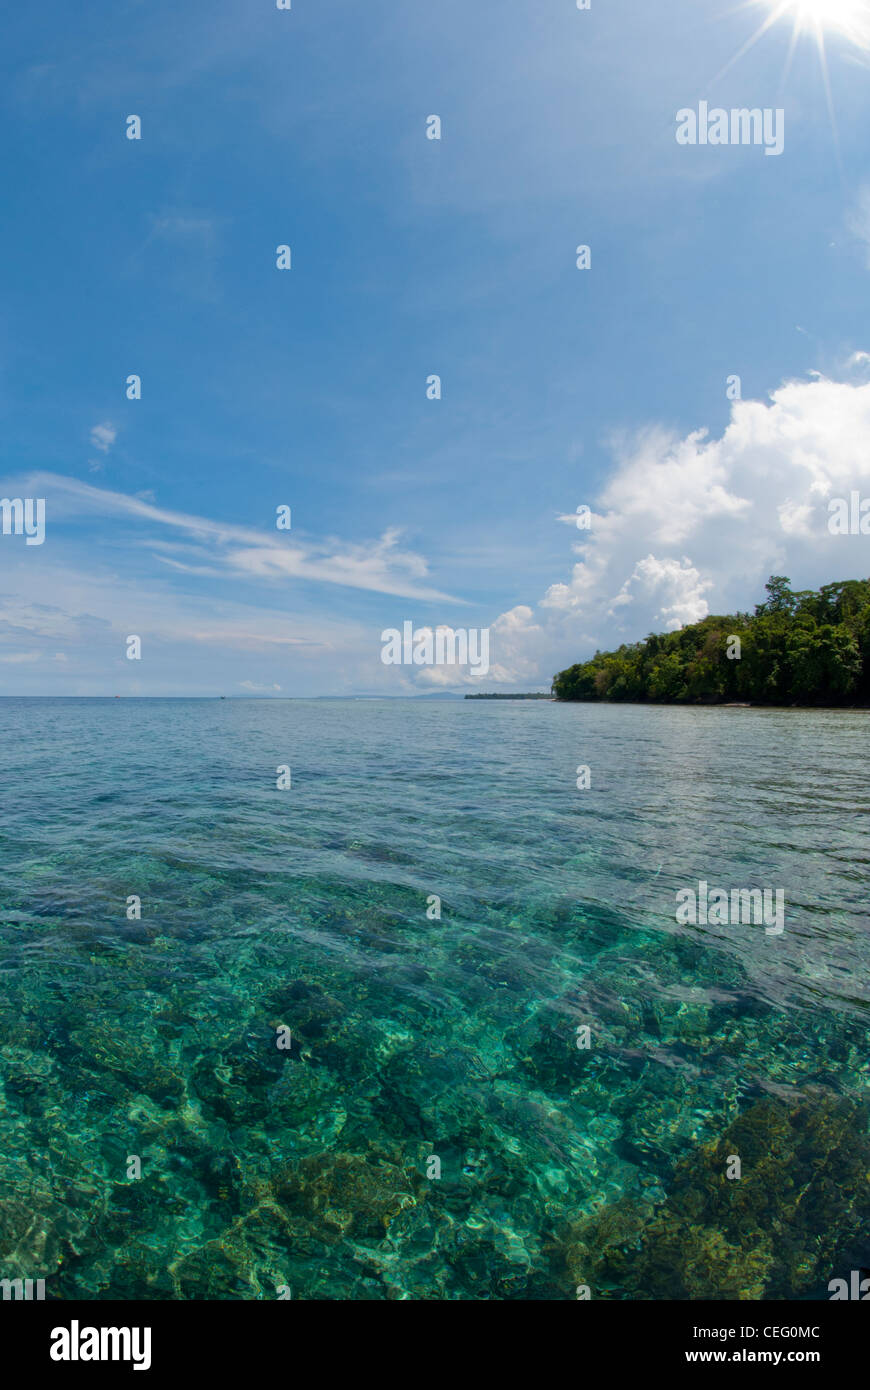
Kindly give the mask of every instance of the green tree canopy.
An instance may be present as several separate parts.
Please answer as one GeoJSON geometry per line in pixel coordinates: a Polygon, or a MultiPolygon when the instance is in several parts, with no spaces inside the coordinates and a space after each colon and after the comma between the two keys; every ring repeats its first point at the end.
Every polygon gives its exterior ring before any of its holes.
{"type": "Polygon", "coordinates": [[[767,600],[757,605],[754,614],[711,616],[675,632],[648,635],[647,640],[594,656],[555,675],[552,690],[557,699],[569,701],[622,701],[674,703],[712,703],[734,701],[771,704],[870,705],[870,580],[851,580],[828,584],[817,590],[791,591],[789,577],[774,575],[766,582],[767,600]]]}

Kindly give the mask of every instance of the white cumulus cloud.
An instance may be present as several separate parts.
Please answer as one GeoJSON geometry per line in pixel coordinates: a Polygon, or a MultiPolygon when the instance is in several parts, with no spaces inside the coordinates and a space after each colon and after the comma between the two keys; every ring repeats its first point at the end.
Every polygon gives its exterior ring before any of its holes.
{"type": "Polygon", "coordinates": [[[110,422],[104,422],[93,426],[90,432],[90,441],[93,447],[106,454],[117,439],[117,430],[110,422]]]}
{"type": "MultiPolygon", "coordinates": [[[[857,489],[870,496],[870,384],[864,379],[835,381],[813,374],[812,379],[785,382],[764,401],[736,401],[722,437],[712,439],[705,429],[681,437],[654,427],[618,447],[614,472],[594,504],[591,530],[578,533],[572,547],[577,557],[569,573],[557,578],[533,607],[514,608],[493,623],[493,664],[508,682],[548,681],[556,669],[653,632],[681,627],[714,612],[751,611],[770,573],[786,573],[799,588],[870,574],[870,558],[866,538],[830,535],[828,501],[857,489]]],[[[855,353],[849,363],[853,375],[867,354],[855,353]]]]}

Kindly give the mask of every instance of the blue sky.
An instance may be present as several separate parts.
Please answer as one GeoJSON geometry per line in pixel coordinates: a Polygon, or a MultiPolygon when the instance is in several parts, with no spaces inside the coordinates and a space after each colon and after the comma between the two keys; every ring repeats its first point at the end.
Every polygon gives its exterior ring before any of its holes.
{"type": "Polygon", "coordinates": [[[866,51],[833,29],[825,37],[836,141],[814,36],[801,33],[784,82],[792,19],[788,14],[717,79],[772,8],[713,0],[597,0],[584,12],[572,0],[296,1],[286,13],[269,0],[47,4],[11,12],[4,25],[0,332],[1,496],[46,497],[46,543],[0,536],[0,694],[399,694],[468,687],[466,674],[382,665],[380,631],[404,623],[490,628],[493,667],[484,689],[544,689],[559,666],[647,632],[756,602],[769,572],[787,572],[799,587],[869,574],[867,538],[828,535],[826,499],[870,484],[868,463],[870,311],[870,65],[866,51]],[[678,146],[675,113],[698,102],[785,110],[785,148],[678,146]],[[588,536],[566,521],[584,502],[595,514],[588,536]],[[142,661],[126,660],[126,635],[142,636],[142,661]],[[292,507],[292,532],[275,531],[278,505],[292,507]],[[293,270],[276,270],[276,246],[292,246],[293,270]],[[128,374],[142,376],[142,400],[125,399],[128,374]],[[575,268],[577,244],[593,248],[590,271],[575,268]],[[141,116],[142,140],[125,139],[127,115],[141,116]],[[730,373],[742,377],[742,402],[725,397],[730,373]],[[426,399],[429,374],[442,376],[443,399],[426,399]],[[428,115],[440,115],[443,139],[426,140],[428,115]]]}

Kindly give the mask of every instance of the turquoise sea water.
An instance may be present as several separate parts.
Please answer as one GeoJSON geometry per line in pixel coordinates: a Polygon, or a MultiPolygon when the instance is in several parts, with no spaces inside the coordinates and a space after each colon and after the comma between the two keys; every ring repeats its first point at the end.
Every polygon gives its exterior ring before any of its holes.
{"type": "Polygon", "coordinates": [[[584,1283],[594,1298],[826,1297],[828,1279],[868,1261],[867,1135],[870,834],[866,712],[565,706],[540,702],[0,700],[5,759],[0,837],[0,1277],[44,1277],[49,1298],[274,1299],[283,1286],[297,1299],[574,1299],[584,1283]],[[773,937],[760,926],[676,925],[675,892],[699,884],[785,890],[786,931],[773,937]],[[576,789],[578,764],[591,767],[592,788],[576,789]],[[291,766],[292,788],[276,789],[279,765],[291,766]],[[141,921],[126,918],[128,896],[141,898],[141,921]],[[426,917],[431,894],[441,898],[441,919],[426,917]],[[577,1048],[580,1026],[591,1027],[591,1048],[577,1048]],[[743,1176],[724,1176],[736,1154],[743,1176]]]}

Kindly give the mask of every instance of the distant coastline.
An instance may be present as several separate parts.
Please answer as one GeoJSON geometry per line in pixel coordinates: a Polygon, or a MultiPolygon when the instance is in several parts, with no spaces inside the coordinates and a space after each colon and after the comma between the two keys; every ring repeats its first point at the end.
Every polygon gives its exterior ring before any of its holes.
{"type": "Polygon", "coordinates": [[[555,697],[550,693],[519,693],[515,694],[499,693],[477,693],[475,694],[467,694],[463,697],[467,700],[544,700],[552,702],[555,697]]]}

